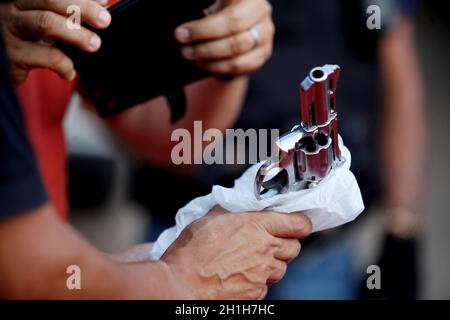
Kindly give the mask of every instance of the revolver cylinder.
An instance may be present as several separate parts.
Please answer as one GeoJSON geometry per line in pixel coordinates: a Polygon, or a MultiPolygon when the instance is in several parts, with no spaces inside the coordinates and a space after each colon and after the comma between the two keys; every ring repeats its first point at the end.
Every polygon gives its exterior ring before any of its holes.
{"type": "Polygon", "coordinates": [[[336,65],[326,65],[322,67],[314,68],[300,86],[300,95],[301,109],[300,124],[292,129],[291,132],[281,137],[276,141],[273,155],[258,171],[255,183],[255,193],[258,198],[262,198],[277,194],[314,187],[329,174],[331,170],[341,163],[341,152],[339,147],[336,102],[336,94],[337,84],[340,74],[340,67],[336,65]]]}

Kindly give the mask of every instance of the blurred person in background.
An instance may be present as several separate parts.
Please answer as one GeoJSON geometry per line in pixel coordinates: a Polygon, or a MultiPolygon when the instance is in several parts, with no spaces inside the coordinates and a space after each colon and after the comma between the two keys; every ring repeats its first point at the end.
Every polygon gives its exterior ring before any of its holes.
{"type": "MultiPolygon", "coordinates": [[[[424,107],[424,90],[414,42],[414,11],[417,5],[414,0],[352,1],[321,0],[317,1],[287,0],[271,0],[277,32],[273,57],[266,66],[252,77],[245,106],[236,124],[235,128],[280,129],[281,133],[288,132],[300,120],[299,84],[311,68],[328,63],[338,64],[343,68],[337,98],[340,132],[352,153],[352,169],[358,180],[368,209],[382,201],[386,218],[385,231],[381,255],[377,263],[381,269],[382,289],[369,291],[366,287],[366,275],[354,275],[354,254],[346,228],[325,232],[309,239],[301,259],[294,262],[284,280],[271,291],[271,298],[297,299],[416,298],[418,291],[417,241],[420,234],[426,133],[424,107]],[[368,7],[374,4],[381,8],[381,30],[371,30],[367,27],[368,7]]],[[[242,167],[217,165],[192,168],[192,175],[188,177],[180,176],[177,170],[163,170],[142,165],[136,172],[134,196],[152,212],[154,223],[149,237],[154,240],[162,229],[171,226],[177,209],[194,197],[208,193],[214,183],[229,186],[244,171],[242,167]],[[149,200],[148,193],[158,194],[158,189],[148,184],[150,177],[162,182],[157,187],[172,188],[177,195],[169,209],[164,202],[149,200]]],[[[181,171],[188,172],[185,165],[181,171]]]]}
{"type": "MultiPolygon", "coordinates": [[[[142,245],[124,253],[105,255],[88,244],[60,219],[67,215],[65,199],[65,159],[62,129],[62,120],[74,83],[59,82],[51,73],[31,69],[46,68],[58,73],[64,80],[72,80],[75,75],[72,62],[47,40],[56,39],[76,45],[88,51],[98,50],[101,40],[85,29],[72,33],[65,28],[67,5],[77,4],[82,8],[82,20],[98,28],[107,27],[111,20],[108,13],[94,1],[88,0],[50,2],[21,0],[0,7],[2,34],[0,38],[0,247],[0,298],[115,298],[158,298],[162,299],[229,298],[261,299],[267,294],[267,285],[280,281],[286,270],[286,265],[298,255],[300,248],[299,239],[307,236],[312,228],[309,220],[303,214],[247,213],[231,216],[219,208],[213,209],[208,216],[191,225],[169,249],[160,261],[146,261],[151,245],[142,245]],[[74,264],[78,266],[83,275],[79,290],[69,290],[67,269],[74,264]],[[24,84],[18,90],[24,103],[25,122],[10,80],[24,84]],[[229,263],[236,260],[245,262],[238,265],[229,263]],[[242,242],[255,244],[242,248],[242,242]],[[27,133],[32,138],[33,146],[29,143],[27,133]],[[35,159],[33,147],[38,155],[35,159]]],[[[221,55],[201,66],[211,71],[233,73],[238,77],[230,82],[209,79],[190,88],[190,94],[214,93],[208,106],[217,109],[239,109],[246,83],[245,74],[259,68],[271,54],[273,30],[270,6],[264,1],[255,0],[227,7],[204,19],[186,24],[176,32],[181,43],[188,44],[192,41],[210,47],[209,54],[222,54],[221,46],[238,36],[253,40],[247,29],[253,26],[259,29],[261,36],[260,46],[247,46],[238,53],[221,55]],[[245,14],[249,10],[256,14],[250,17],[245,14]],[[238,21],[229,18],[230,12],[238,21]]],[[[190,106],[201,115],[201,107],[193,101],[190,106]]]]}

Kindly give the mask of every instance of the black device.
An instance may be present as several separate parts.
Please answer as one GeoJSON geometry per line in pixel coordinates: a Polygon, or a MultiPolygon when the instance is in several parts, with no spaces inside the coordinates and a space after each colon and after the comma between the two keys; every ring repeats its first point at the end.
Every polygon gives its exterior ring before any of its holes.
{"type": "Polygon", "coordinates": [[[186,105],[186,100],[183,87],[209,75],[198,68],[191,62],[181,56],[181,45],[176,41],[174,34],[175,28],[186,22],[204,17],[204,10],[213,4],[214,0],[123,0],[109,8],[112,18],[112,24],[106,29],[95,29],[85,26],[98,34],[102,39],[102,46],[98,52],[88,53],[67,45],[60,45],[63,51],[74,60],[75,67],[81,79],[82,92],[93,102],[101,117],[107,117],[112,116],[136,105],[162,95],[167,96],[172,114],[172,123],[184,116],[186,105]]]}

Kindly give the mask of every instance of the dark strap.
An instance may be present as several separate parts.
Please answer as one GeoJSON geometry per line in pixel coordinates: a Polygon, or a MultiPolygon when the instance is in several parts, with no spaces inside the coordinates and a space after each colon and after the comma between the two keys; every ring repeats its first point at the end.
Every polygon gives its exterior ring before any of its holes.
{"type": "Polygon", "coordinates": [[[185,115],[187,107],[187,101],[184,89],[182,89],[166,96],[169,106],[171,113],[171,124],[175,123],[181,119],[185,115]]]}

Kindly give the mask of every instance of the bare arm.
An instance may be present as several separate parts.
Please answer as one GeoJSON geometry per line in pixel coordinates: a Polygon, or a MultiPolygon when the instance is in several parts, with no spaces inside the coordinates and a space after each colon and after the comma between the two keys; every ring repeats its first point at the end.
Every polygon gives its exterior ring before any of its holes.
{"type": "Polygon", "coordinates": [[[0,297],[4,298],[37,299],[88,299],[178,298],[189,298],[175,283],[165,264],[161,262],[151,262],[136,264],[124,264],[114,263],[84,241],[67,225],[60,221],[51,207],[47,206],[25,214],[19,217],[0,223],[0,283],[0,297]],[[78,265],[81,269],[81,290],[68,290],[66,283],[68,276],[65,271],[69,265],[78,265]]]}
{"type": "Polygon", "coordinates": [[[222,81],[212,77],[187,87],[188,109],[186,116],[179,122],[174,125],[170,125],[170,115],[167,103],[164,98],[159,98],[133,109],[110,122],[113,128],[127,144],[144,156],[151,162],[159,165],[166,166],[170,163],[171,148],[176,144],[171,141],[171,133],[178,128],[186,128],[193,136],[194,121],[201,120],[204,131],[210,128],[215,128],[223,131],[234,123],[240,112],[247,86],[247,77],[240,77],[230,81],[222,81]]]}
{"type": "Polygon", "coordinates": [[[414,40],[413,27],[412,21],[407,18],[400,18],[396,23],[391,32],[382,39],[379,51],[381,74],[382,91],[383,95],[380,134],[381,161],[385,187],[385,199],[387,207],[396,208],[401,208],[407,211],[415,212],[419,210],[422,204],[422,197],[424,173],[424,161],[426,154],[426,129],[424,99],[424,92],[414,40]]]}
{"type": "Polygon", "coordinates": [[[19,299],[208,299],[252,299],[263,298],[267,292],[267,285],[279,281],[284,275],[287,263],[291,261],[299,254],[300,245],[297,239],[307,237],[311,231],[311,222],[303,214],[257,213],[228,214],[218,207],[207,216],[189,226],[172,245],[160,261],[133,263],[119,263],[118,259],[111,260],[85,242],[68,226],[58,219],[51,207],[47,206],[0,223],[0,298],[19,299]],[[73,264],[81,268],[81,290],[68,290],[66,269],[73,264]]]}
{"type": "Polygon", "coordinates": [[[272,53],[275,29],[272,19],[272,8],[268,0],[244,0],[222,1],[218,0],[215,5],[208,10],[210,14],[199,20],[191,21],[180,26],[175,31],[175,36],[182,46],[181,52],[185,58],[211,74],[218,75],[233,75],[238,77],[231,81],[221,81],[212,77],[191,86],[187,89],[189,111],[185,119],[175,126],[170,125],[168,111],[165,101],[161,99],[150,102],[146,108],[138,108],[120,117],[113,125],[119,134],[131,145],[154,163],[161,165],[170,165],[170,151],[174,145],[170,138],[172,131],[177,128],[184,128],[192,132],[195,120],[202,120],[203,130],[214,128],[223,130],[232,126],[238,115],[245,95],[247,84],[246,76],[262,67],[270,57],[272,53]]]}

